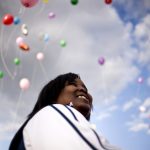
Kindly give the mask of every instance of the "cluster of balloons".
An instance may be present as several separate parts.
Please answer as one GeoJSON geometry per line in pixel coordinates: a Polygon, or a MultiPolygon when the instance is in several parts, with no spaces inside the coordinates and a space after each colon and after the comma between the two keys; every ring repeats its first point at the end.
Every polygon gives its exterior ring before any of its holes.
{"type": "Polygon", "coordinates": [[[20,18],[16,16],[15,18],[13,15],[9,14],[5,14],[3,17],[2,21],[4,25],[10,25],[14,23],[16,25],[20,23],[21,22],[20,18]]]}
{"type": "Polygon", "coordinates": [[[18,37],[16,40],[16,43],[19,47],[20,48],[24,51],[29,51],[30,48],[29,47],[24,41],[22,37],[18,37]]]}

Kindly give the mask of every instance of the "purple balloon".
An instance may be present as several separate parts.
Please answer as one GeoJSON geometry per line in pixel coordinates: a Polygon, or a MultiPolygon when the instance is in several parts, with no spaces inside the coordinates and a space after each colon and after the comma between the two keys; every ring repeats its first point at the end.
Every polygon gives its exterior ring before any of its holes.
{"type": "Polygon", "coordinates": [[[105,61],[104,57],[100,57],[98,60],[99,64],[102,65],[106,62],[105,61]]]}

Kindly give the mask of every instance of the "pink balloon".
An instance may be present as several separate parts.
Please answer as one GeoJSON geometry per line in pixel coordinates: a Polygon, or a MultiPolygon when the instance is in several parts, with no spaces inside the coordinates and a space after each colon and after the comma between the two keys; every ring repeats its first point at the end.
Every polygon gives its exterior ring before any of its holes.
{"type": "Polygon", "coordinates": [[[27,90],[29,88],[30,84],[29,80],[26,78],[24,78],[20,80],[20,88],[23,90],[27,90]]]}
{"type": "Polygon", "coordinates": [[[16,40],[17,45],[20,45],[18,44],[23,43],[23,38],[22,37],[18,37],[16,40]]]}
{"type": "Polygon", "coordinates": [[[39,54],[38,52],[36,56],[37,60],[43,60],[44,58],[44,54],[41,52],[39,52],[39,54]]]}
{"type": "Polygon", "coordinates": [[[139,83],[143,83],[144,79],[143,77],[139,77],[138,80],[139,83]]]}
{"type": "Polygon", "coordinates": [[[21,0],[22,5],[29,8],[32,7],[37,4],[39,0],[21,0]]]}
{"type": "Polygon", "coordinates": [[[55,16],[56,15],[52,12],[50,12],[48,16],[50,19],[54,18],[55,16]]]}

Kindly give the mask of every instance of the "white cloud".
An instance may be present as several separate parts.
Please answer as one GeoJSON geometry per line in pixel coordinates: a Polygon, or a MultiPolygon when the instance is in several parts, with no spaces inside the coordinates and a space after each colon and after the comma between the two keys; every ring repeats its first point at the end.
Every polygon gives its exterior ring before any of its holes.
{"type": "MultiPolygon", "coordinates": [[[[14,80],[9,82],[9,85],[4,79],[4,89],[5,93],[0,91],[1,95],[6,95],[9,93],[8,99],[4,96],[2,100],[6,101],[1,106],[3,114],[1,116],[10,120],[14,118],[16,107],[18,92],[10,92],[19,90],[18,87],[18,82],[22,76],[28,76],[31,80],[32,89],[24,95],[21,98],[22,105],[20,107],[20,112],[17,116],[20,120],[23,115],[25,116],[34,105],[38,91],[47,80],[41,71],[42,70],[34,59],[37,51],[43,51],[45,55],[45,58],[42,63],[44,69],[50,79],[61,73],[72,72],[79,73],[87,85],[94,98],[94,103],[99,104],[104,102],[112,103],[116,98],[138,75],[140,71],[133,63],[137,56],[137,52],[136,48],[131,47],[132,40],[131,37],[133,26],[131,23],[124,24],[113,7],[106,7],[103,2],[93,1],[82,1],[77,7],[73,7],[66,3],[55,0],[49,5],[45,5],[44,9],[39,13],[39,17],[35,12],[39,11],[38,7],[24,12],[22,21],[27,23],[29,30],[29,36],[25,37],[26,42],[31,46],[31,50],[28,54],[21,51],[16,47],[15,38],[20,36],[19,25],[15,30],[9,45],[14,45],[7,48],[7,62],[13,59],[16,55],[21,56],[22,66],[17,71],[19,70],[19,72],[14,80]],[[40,41],[38,37],[41,31],[50,35],[50,41],[46,44],[40,41]],[[50,9],[55,11],[56,15],[56,18],[52,20],[47,20],[47,15],[50,9]],[[100,56],[104,56],[107,62],[102,66],[99,65],[97,61],[100,56]],[[59,40],[64,38],[67,42],[67,46],[63,48],[59,46],[59,40]],[[13,86],[9,88],[7,86],[11,86],[11,82],[13,86]],[[9,113],[4,113],[9,109],[9,113]],[[36,65],[37,69],[34,70],[36,65]],[[36,93],[33,89],[37,90],[36,93]]],[[[105,119],[111,116],[113,111],[117,110],[119,106],[113,106],[98,116],[99,121],[105,119]]],[[[3,41],[7,41],[11,30],[11,28],[5,32],[3,41]]],[[[13,70],[15,68],[12,63],[8,63],[8,67],[13,70]]],[[[5,127],[5,132],[7,132],[9,128],[5,127]]],[[[15,9],[11,11],[17,14],[15,9]]],[[[9,7],[9,9],[13,9],[13,7],[9,7]]],[[[8,77],[6,71],[6,76],[8,77]]]]}
{"type": "Polygon", "coordinates": [[[12,136],[14,136],[16,131],[18,130],[21,125],[21,123],[17,123],[7,122],[2,122],[4,123],[0,123],[0,140],[3,140],[12,139],[12,136]]]}
{"type": "MultiPolygon", "coordinates": [[[[143,18],[147,13],[149,10],[150,6],[150,2],[149,0],[135,1],[128,1],[128,4],[126,0],[118,0],[120,1],[114,0],[114,2],[113,0],[114,4],[122,8],[122,12],[126,12],[122,15],[124,16],[122,16],[125,21],[130,19],[134,20],[132,19],[136,20],[138,19],[139,21],[139,18],[143,18]]],[[[120,14],[122,14],[121,12],[120,14]]]]}
{"type": "Polygon", "coordinates": [[[99,116],[95,117],[97,118],[97,120],[101,121],[111,116],[111,114],[107,112],[103,112],[105,113],[100,113],[99,116]]]}
{"type": "Polygon", "coordinates": [[[149,63],[150,61],[150,50],[149,52],[150,46],[150,20],[149,22],[150,18],[150,14],[148,14],[148,15],[144,17],[142,21],[138,24],[136,25],[134,33],[136,42],[139,47],[139,55],[137,61],[138,59],[139,63],[140,63],[144,65],[149,63]]]}
{"type": "Polygon", "coordinates": [[[148,124],[144,123],[139,123],[135,124],[128,129],[135,132],[137,132],[143,130],[147,130],[148,128],[148,124]]]}
{"type": "Polygon", "coordinates": [[[147,85],[150,86],[150,77],[148,77],[147,80],[147,85]]]}
{"type": "Polygon", "coordinates": [[[137,106],[137,105],[142,101],[137,98],[135,98],[131,99],[131,100],[126,102],[123,106],[123,111],[126,111],[132,108],[133,107],[137,106]]]}
{"type": "Polygon", "coordinates": [[[101,121],[112,116],[114,111],[115,111],[120,107],[117,105],[111,105],[108,107],[107,105],[107,109],[106,107],[105,111],[101,112],[97,115],[96,114],[96,119],[100,121],[101,121]]]}
{"type": "Polygon", "coordinates": [[[126,124],[129,128],[129,131],[137,132],[141,131],[145,130],[143,131],[147,131],[149,126],[147,123],[145,123],[141,120],[137,118],[135,119],[134,119],[131,121],[126,123],[126,124]]]}
{"type": "Polygon", "coordinates": [[[150,97],[149,97],[145,99],[143,103],[143,106],[148,107],[150,106],[150,97]]]}

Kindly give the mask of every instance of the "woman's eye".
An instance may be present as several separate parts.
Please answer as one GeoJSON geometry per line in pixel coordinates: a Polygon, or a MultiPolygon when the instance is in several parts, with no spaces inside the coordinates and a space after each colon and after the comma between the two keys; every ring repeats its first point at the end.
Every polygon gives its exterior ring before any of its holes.
{"type": "Polygon", "coordinates": [[[77,86],[77,84],[73,82],[70,82],[69,85],[77,86]]]}

